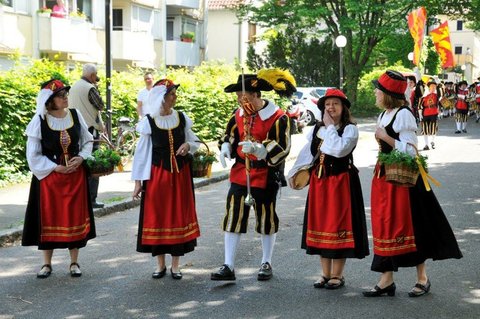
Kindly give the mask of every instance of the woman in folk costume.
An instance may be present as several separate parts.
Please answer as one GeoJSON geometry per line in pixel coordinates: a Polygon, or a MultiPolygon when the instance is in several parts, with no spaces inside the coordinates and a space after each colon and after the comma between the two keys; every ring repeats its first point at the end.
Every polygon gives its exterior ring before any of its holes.
{"type": "Polygon", "coordinates": [[[261,234],[262,250],[262,261],[256,279],[262,281],[271,279],[273,275],[272,258],[277,233],[279,229],[279,220],[276,210],[276,202],[278,192],[282,186],[287,186],[283,173],[282,166],[290,150],[290,124],[288,115],[271,101],[262,98],[261,91],[274,91],[281,96],[289,98],[296,90],[294,77],[287,71],[276,69],[262,69],[256,74],[240,75],[236,83],[227,86],[224,91],[228,93],[236,93],[238,102],[241,107],[236,110],[229,120],[224,135],[220,141],[220,159],[225,168],[225,157],[236,159],[229,176],[231,183],[226,202],[226,210],[222,223],[225,249],[224,264],[215,272],[211,274],[211,280],[236,280],[234,268],[235,257],[241,234],[246,234],[251,206],[254,210],[257,223],[255,229],[257,233],[261,234]]]}
{"type": "Polygon", "coordinates": [[[133,197],[141,199],[137,245],[137,252],[150,253],[157,258],[157,267],[151,276],[156,279],[164,277],[166,273],[165,254],[170,254],[172,258],[170,273],[174,279],[182,279],[182,274],[179,268],[180,257],[189,252],[193,251],[200,233],[195,207],[194,189],[191,168],[192,154],[199,148],[198,139],[192,130],[192,121],[186,114],[175,110],[177,85],[168,79],[163,79],[155,83],[149,94],[148,103],[149,113],[138,123],[137,130],[141,135],[135,152],[132,170],[132,178],[135,182],[133,197]]]}
{"type": "Polygon", "coordinates": [[[79,249],[86,246],[87,241],[96,236],[93,212],[89,198],[86,169],[82,164],[84,160],[91,155],[93,139],[81,114],[74,109],[68,109],[68,92],[71,86],[66,86],[59,80],[52,79],[42,85],[37,98],[37,112],[26,128],[27,142],[27,161],[33,174],[24,224],[22,246],[36,246],[43,251],[44,264],[37,274],[37,278],[48,278],[52,272],[52,258],[54,249],[63,248],[69,248],[71,261],[69,270],[72,277],[78,277],[82,275],[78,261],[79,249]]]}
{"type": "Polygon", "coordinates": [[[431,136],[431,140],[430,144],[433,150],[435,148],[435,144],[434,140],[438,130],[439,101],[441,97],[438,89],[437,88],[437,83],[432,78],[427,84],[427,91],[426,89],[423,96],[419,102],[419,115],[421,123],[421,127],[422,131],[421,133],[424,137],[425,145],[423,150],[429,150],[429,136],[431,136]]]}
{"type": "Polygon", "coordinates": [[[337,89],[328,89],[323,97],[319,99],[318,106],[322,113],[322,121],[318,123],[308,136],[309,143],[302,148],[293,167],[289,173],[289,185],[293,185],[293,175],[302,167],[314,161],[313,167],[311,171],[308,196],[305,211],[302,247],[308,254],[319,255],[322,272],[321,278],[313,284],[315,288],[337,289],[345,285],[345,280],[343,274],[346,258],[363,258],[369,254],[364,205],[361,186],[357,168],[353,164],[353,151],[356,147],[359,135],[358,130],[350,115],[350,102],[342,91],[337,89]]]}
{"type": "MultiPolygon", "coordinates": [[[[401,186],[385,181],[385,166],[377,162],[372,182],[371,197],[371,214],[374,256],[370,270],[381,273],[380,279],[372,290],[363,292],[365,297],[375,297],[387,294],[391,297],[395,295],[396,287],[392,274],[400,267],[416,267],[417,281],[407,296],[414,297],[422,296],[430,291],[431,283],[426,271],[425,259],[441,260],[451,258],[461,259],[462,255],[452,230],[435,195],[423,178],[418,178],[416,185],[412,187],[401,186]]],[[[378,119],[375,133],[381,153],[388,153],[395,149],[401,152],[416,156],[416,151],[413,145],[417,145],[417,138],[415,132],[417,128],[414,117],[406,104],[404,95],[406,80],[401,74],[395,71],[387,71],[374,81],[377,106],[384,109],[378,119]]]]}
{"type": "Polygon", "coordinates": [[[468,118],[469,106],[467,100],[466,100],[469,93],[467,81],[460,81],[457,85],[456,95],[457,99],[455,105],[455,114],[456,130],[454,134],[467,133],[466,127],[468,118]]]}
{"type": "Polygon", "coordinates": [[[477,77],[477,82],[474,83],[475,87],[474,88],[474,95],[476,106],[476,113],[475,111],[476,117],[476,122],[477,124],[480,120],[480,76],[478,79],[477,77]]]}

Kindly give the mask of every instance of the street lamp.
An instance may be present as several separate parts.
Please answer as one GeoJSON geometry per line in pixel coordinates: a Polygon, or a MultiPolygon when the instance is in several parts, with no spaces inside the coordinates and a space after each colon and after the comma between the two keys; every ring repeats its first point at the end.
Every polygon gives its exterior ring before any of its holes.
{"type": "Polygon", "coordinates": [[[465,74],[466,66],[464,63],[462,66],[461,64],[462,76],[462,80],[465,80],[465,74]]]}
{"type": "Polygon", "coordinates": [[[340,74],[340,86],[339,84],[340,89],[343,89],[343,53],[342,51],[345,46],[346,46],[347,40],[345,36],[341,35],[340,35],[336,37],[335,42],[337,47],[339,48],[340,58],[339,70],[340,74]]]}

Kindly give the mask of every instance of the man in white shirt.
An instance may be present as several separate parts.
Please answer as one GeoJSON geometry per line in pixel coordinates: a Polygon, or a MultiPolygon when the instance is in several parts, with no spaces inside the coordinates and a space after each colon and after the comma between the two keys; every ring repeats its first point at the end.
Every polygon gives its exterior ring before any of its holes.
{"type": "Polygon", "coordinates": [[[146,86],[145,88],[139,91],[137,98],[137,111],[139,118],[141,118],[146,115],[148,111],[146,106],[150,90],[151,90],[153,86],[154,80],[153,76],[151,72],[148,72],[144,74],[144,79],[146,86]]]}

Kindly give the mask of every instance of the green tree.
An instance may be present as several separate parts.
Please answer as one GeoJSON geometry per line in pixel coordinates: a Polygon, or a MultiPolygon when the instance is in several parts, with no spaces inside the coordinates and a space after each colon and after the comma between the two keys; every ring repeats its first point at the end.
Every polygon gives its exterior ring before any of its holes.
{"type": "MultiPolygon", "coordinates": [[[[364,1],[352,0],[286,0],[282,1],[274,0],[268,0],[259,5],[246,5],[240,8],[243,16],[263,26],[275,28],[282,28],[286,25],[291,33],[302,31],[308,36],[324,37],[333,42],[337,36],[344,35],[347,39],[347,43],[344,49],[344,66],[345,90],[351,100],[355,101],[357,93],[357,84],[366,66],[368,66],[375,48],[385,39],[391,35],[401,32],[408,34],[408,29],[404,28],[406,16],[411,10],[421,6],[426,6],[429,16],[434,16],[439,13],[447,13],[461,12],[462,5],[474,9],[468,1],[462,0],[448,2],[437,0],[420,1],[414,2],[407,0],[368,0],[364,1]]],[[[475,12],[479,11],[475,7],[475,12]]]]}

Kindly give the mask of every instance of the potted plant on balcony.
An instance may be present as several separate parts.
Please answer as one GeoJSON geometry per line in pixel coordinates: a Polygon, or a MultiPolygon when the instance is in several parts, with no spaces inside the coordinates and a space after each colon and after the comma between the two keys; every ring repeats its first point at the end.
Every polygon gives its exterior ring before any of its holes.
{"type": "Polygon", "coordinates": [[[69,15],[69,17],[73,20],[85,21],[87,18],[87,17],[84,12],[78,11],[72,11],[69,15]]]}
{"type": "Polygon", "coordinates": [[[194,32],[185,32],[180,35],[180,38],[182,42],[194,42],[195,34],[194,32]]]}
{"type": "Polygon", "coordinates": [[[43,7],[37,10],[37,12],[38,16],[49,17],[50,17],[52,10],[46,7],[43,7]]]}

